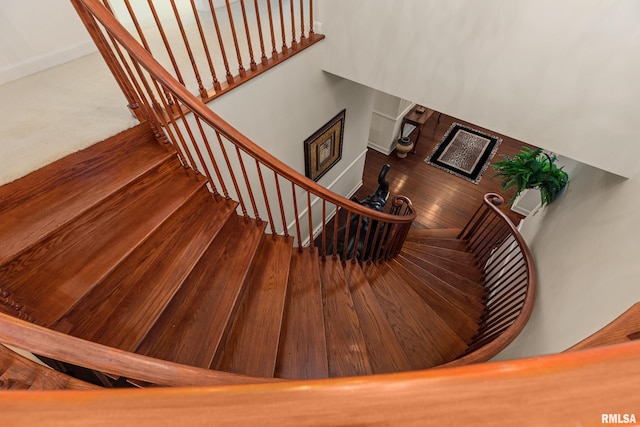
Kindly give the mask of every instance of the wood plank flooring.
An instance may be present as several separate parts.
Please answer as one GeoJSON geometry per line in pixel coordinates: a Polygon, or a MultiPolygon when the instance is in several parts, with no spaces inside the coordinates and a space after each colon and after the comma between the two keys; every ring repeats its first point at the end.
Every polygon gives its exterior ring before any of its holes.
{"type": "MultiPolygon", "coordinates": [[[[392,196],[403,195],[411,200],[418,215],[413,228],[462,228],[473,214],[481,202],[483,195],[489,192],[495,192],[502,195],[508,201],[514,192],[501,192],[499,179],[492,179],[494,173],[491,167],[487,169],[478,185],[443,171],[424,162],[454,121],[484,132],[501,137],[503,140],[492,162],[501,160],[502,155],[513,155],[520,151],[522,147],[531,145],[443,114],[438,124],[438,114],[434,114],[424,125],[416,153],[401,159],[396,156],[395,152],[388,156],[370,149],[367,153],[362,187],[356,192],[356,198],[363,199],[377,189],[377,177],[382,166],[387,162],[392,166],[386,177],[390,182],[390,192],[392,196]]],[[[512,220],[516,226],[523,217],[504,206],[503,210],[512,220]]],[[[388,202],[386,210],[391,206],[388,202]]]]}

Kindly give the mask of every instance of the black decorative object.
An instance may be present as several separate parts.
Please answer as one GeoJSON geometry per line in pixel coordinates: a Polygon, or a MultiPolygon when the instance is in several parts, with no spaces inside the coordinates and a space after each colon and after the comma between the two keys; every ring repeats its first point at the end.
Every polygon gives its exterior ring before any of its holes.
{"type": "MultiPolygon", "coordinates": [[[[383,241],[383,226],[376,235],[375,231],[378,227],[378,221],[363,216],[358,237],[356,237],[360,220],[360,215],[353,215],[350,219],[349,223],[344,225],[338,229],[338,237],[335,248],[338,255],[342,258],[345,254],[345,241],[346,239],[346,255],[345,259],[350,259],[354,257],[359,258],[363,255],[364,248],[374,248],[369,250],[368,255],[373,256],[378,250],[383,241]],[[366,246],[365,241],[369,229],[374,230],[370,233],[366,246]],[[345,239],[348,224],[348,235],[345,239]]],[[[381,169],[378,178],[378,187],[375,192],[371,194],[361,201],[354,197],[351,200],[375,210],[382,212],[389,196],[389,183],[385,177],[390,168],[390,164],[385,164],[381,169]]],[[[326,250],[328,256],[334,252],[334,247],[332,243],[326,250]]]]}

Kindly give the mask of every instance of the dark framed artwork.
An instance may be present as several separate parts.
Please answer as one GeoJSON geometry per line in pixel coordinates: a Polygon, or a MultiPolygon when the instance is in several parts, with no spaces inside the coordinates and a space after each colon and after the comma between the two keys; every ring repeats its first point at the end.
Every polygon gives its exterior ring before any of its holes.
{"type": "Polygon", "coordinates": [[[346,110],[343,110],[311,136],[304,141],[305,169],[305,175],[309,178],[317,181],[341,159],[342,153],[344,125],[346,110]]]}

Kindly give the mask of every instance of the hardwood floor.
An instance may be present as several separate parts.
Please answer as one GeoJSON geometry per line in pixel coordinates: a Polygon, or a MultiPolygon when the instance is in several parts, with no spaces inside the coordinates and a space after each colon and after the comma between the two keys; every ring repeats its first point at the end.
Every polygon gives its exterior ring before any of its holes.
{"type": "MultiPolygon", "coordinates": [[[[413,228],[462,228],[478,207],[484,194],[494,192],[501,194],[507,202],[513,195],[513,191],[502,193],[499,180],[493,179],[494,173],[491,167],[487,169],[478,185],[443,171],[424,162],[449,128],[453,122],[467,125],[490,134],[500,136],[503,140],[492,162],[501,160],[502,155],[513,155],[520,151],[523,145],[527,146],[531,145],[443,114],[438,122],[438,114],[433,114],[425,124],[415,154],[409,153],[405,159],[398,158],[394,152],[388,156],[373,150],[368,150],[363,178],[364,185],[359,189],[355,196],[361,200],[377,189],[377,176],[383,164],[390,163],[391,169],[387,175],[390,185],[391,197],[402,194],[411,200],[418,215],[413,228]]],[[[513,221],[516,226],[523,217],[504,206],[503,210],[513,221]]],[[[388,201],[386,211],[391,206],[388,201]]]]}

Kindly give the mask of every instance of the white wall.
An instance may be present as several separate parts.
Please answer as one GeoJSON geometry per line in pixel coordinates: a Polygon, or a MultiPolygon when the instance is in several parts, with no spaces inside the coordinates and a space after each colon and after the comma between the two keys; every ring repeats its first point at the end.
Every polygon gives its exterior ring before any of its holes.
{"type": "Polygon", "coordinates": [[[374,91],[366,87],[322,71],[321,66],[324,55],[324,43],[319,43],[309,48],[271,70],[235,89],[230,93],[212,101],[209,105],[216,113],[279,159],[304,175],[305,169],[304,165],[303,142],[344,108],[346,111],[342,159],[320,179],[319,183],[341,195],[349,195],[360,187],[371,117],[374,91]]]}
{"type": "Polygon", "coordinates": [[[640,11],[640,2],[632,0],[485,0],[407,0],[399,1],[377,0],[324,0],[318,3],[317,17],[327,38],[325,70],[399,97],[411,100],[428,107],[629,178],[640,171],[640,144],[635,142],[640,131],[640,86],[638,82],[640,69],[640,26],[637,22],[640,11]]]}
{"type": "Polygon", "coordinates": [[[640,223],[637,218],[640,207],[640,176],[627,180],[586,165],[578,165],[570,172],[571,180],[566,192],[555,202],[524,221],[522,231],[531,248],[539,278],[538,298],[530,321],[520,336],[496,358],[509,359],[563,351],[604,326],[640,299],[640,264],[638,260],[640,236],[640,223]]]}
{"type": "Polygon", "coordinates": [[[371,128],[369,134],[369,141],[368,146],[384,154],[390,154],[395,147],[395,142],[399,136],[401,123],[404,115],[415,105],[411,102],[379,91],[375,91],[374,102],[372,114],[371,128]]]}
{"type": "Polygon", "coordinates": [[[95,51],[96,49],[70,2],[66,0],[62,1],[38,0],[1,0],[0,5],[0,85],[71,60],[95,51]]]}

